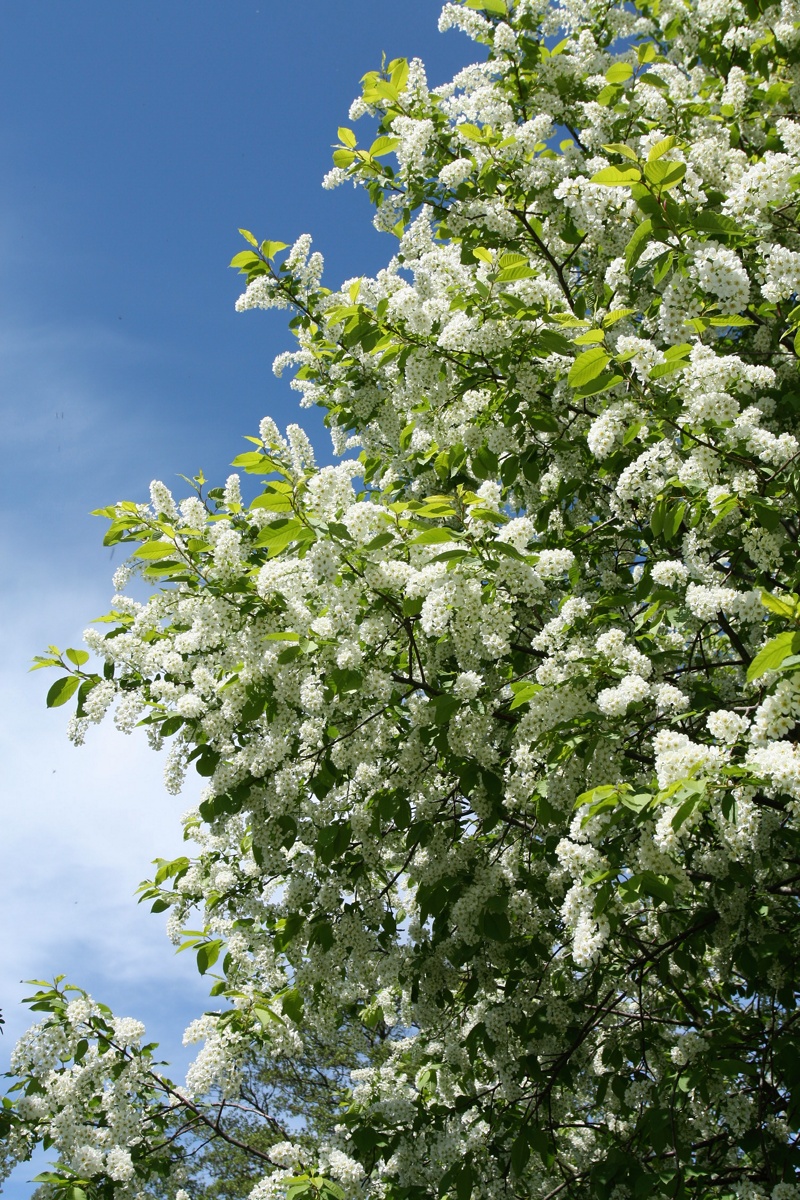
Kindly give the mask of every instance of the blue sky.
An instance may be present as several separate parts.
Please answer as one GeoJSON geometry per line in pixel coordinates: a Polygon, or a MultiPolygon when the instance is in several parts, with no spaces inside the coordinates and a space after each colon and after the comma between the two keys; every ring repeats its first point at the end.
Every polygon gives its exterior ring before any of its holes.
{"type": "MultiPolygon", "coordinates": [[[[373,231],[367,198],[348,187],[327,193],[319,186],[361,75],[380,65],[381,54],[423,58],[434,85],[474,58],[475,48],[459,33],[437,34],[438,0],[315,0],[288,5],[262,0],[8,0],[0,22],[0,455],[7,510],[0,526],[2,628],[0,749],[3,763],[0,1002],[7,1020],[0,1069],[29,1016],[19,1005],[22,979],[64,973],[121,1013],[140,1016],[171,1058],[185,1065],[179,1037],[187,1020],[206,1005],[207,988],[187,955],[175,958],[159,918],[136,906],[131,895],[155,856],[180,850],[178,815],[194,798],[165,795],[160,762],[140,740],[100,728],[80,751],[65,742],[66,710],[45,711],[46,674],[26,674],[31,658],[50,642],[75,646],[89,620],[107,609],[115,559],[100,545],[103,529],[88,511],[123,498],[143,499],[154,476],[171,485],[200,468],[217,483],[267,411],[282,425],[298,418],[295,394],[271,373],[272,358],[291,344],[284,314],[234,314],[240,283],[226,263],[241,246],[237,226],[286,243],[308,231],[325,257],[328,283],[376,270],[392,254],[391,240],[373,231]]],[[[31,1195],[31,1167],[22,1167],[5,1189],[16,1200],[31,1195]]],[[[318,413],[300,417],[324,455],[329,445],[318,413]]]]}

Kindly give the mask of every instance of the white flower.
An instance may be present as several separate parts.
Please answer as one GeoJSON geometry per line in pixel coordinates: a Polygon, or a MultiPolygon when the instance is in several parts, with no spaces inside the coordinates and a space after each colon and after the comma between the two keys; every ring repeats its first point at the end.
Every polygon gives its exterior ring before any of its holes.
{"type": "Polygon", "coordinates": [[[567,549],[546,549],[539,552],[536,564],[536,571],[543,578],[554,578],[561,575],[569,570],[575,562],[575,556],[573,552],[567,549]]]}
{"type": "Polygon", "coordinates": [[[473,698],[479,694],[484,682],[481,676],[473,671],[460,673],[454,682],[453,687],[453,693],[461,699],[468,700],[473,698]]]}
{"type": "Polygon", "coordinates": [[[116,1182],[126,1182],[133,1178],[135,1171],[130,1152],[122,1147],[116,1146],[107,1151],[105,1170],[109,1177],[116,1182]]]}
{"type": "Polygon", "coordinates": [[[746,271],[735,251],[715,244],[705,244],[695,251],[690,272],[691,277],[695,279],[701,290],[719,299],[724,314],[740,314],[747,305],[749,299],[750,285],[746,271]]]}
{"type": "Polygon", "coordinates": [[[727,743],[732,743],[738,740],[747,730],[750,723],[748,718],[727,710],[719,710],[709,714],[706,720],[709,731],[717,740],[727,743]]]}
{"type": "Polygon", "coordinates": [[[621,716],[625,714],[630,704],[643,702],[651,695],[650,685],[639,675],[631,674],[624,677],[616,687],[603,689],[598,693],[597,702],[600,711],[609,716],[621,716]]]}
{"type": "Polygon", "coordinates": [[[162,515],[171,520],[177,520],[178,512],[171,492],[163,483],[157,480],[153,480],[150,485],[151,506],[155,515],[162,515]]]}
{"type": "Polygon", "coordinates": [[[122,1046],[138,1046],[145,1032],[145,1027],[143,1023],[133,1018],[119,1018],[115,1017],[112,1021],[115,1041],[122,1046]]]}
{"type": "Polygon", "coordinates": [[[459,158],[443,166],[439,173],[439,180],[447,189],[455,189],[471,175],[474,168],[473,160],[466,158],[459,158]]]}
{"type": "Polygon", "coordinates": [[[669,587],[679,586],[688,580],[688,571],[685,565],[681,562],[673,560],[669,560],[653,564],[650,572],[654,582],[662,586],[669,587]]]}
{"type": "Polygon", "coordinates": [[[103,1173],[104,1165],[103,1152],[96,1147],[88,1144],[77,1146],[71,1156],[71,1164],[74,1170],[80,1175],[90,1179],[103,1173]]]}
{"type": "Polygon", "coordinates": [[[678,688],[671,684],[663,683],[653,687],[653,695],[656,703],[656,707],[659,712],[678,712],[686,710],[689,706],[689,698],[678,688]]]}

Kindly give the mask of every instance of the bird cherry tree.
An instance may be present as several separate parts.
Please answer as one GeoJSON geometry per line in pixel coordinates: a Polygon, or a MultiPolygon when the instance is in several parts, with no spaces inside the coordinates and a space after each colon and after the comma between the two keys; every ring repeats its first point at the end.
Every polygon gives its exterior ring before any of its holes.
{"type": "Polygon", "coordinates": [[[9,1162],[45,1143],[59,1159],[42,1183],[52,1196],[187,1198],[226,1184],[206,1171],[232,1153],[252,1200],[577,1198],[797,1200],[800,1162],[800,1022],[797,1002],[800,865],[800,585],[797,553],[800,482],[800,8],[795,0],[473,0],[444,6],[439,28],[460,27],[481,47],[479,61],[432,89],[420,61],[394,61],[367,75],[350,115],[371,132],[342,127],[327,188],[352,180],[366,189],[390,244],[385,269],[330,291],[307,235],[288,246],[244,233],[242,309],[286,309],[296,346],[276,361],[306,405],[325,409],[337,462],[320,468],[300,426],[282,433],[268,416],[226,483],[176,501],[163,484],[152,484],[150,501],[111,505],[106,543],[130,549],[108,617],[85,635],[87,648],[40,659],[65,671],[49,691],[52,706],[77,698],[73,740],[110,712],[122,732],[143,725],[154,747],[167,746],[167,787],[177,792],[189,767],[206,780],[201,804],[186,817],[187,856],[161,863],[142,893],[212,979],[216,1006],[186,1031],[203,1045],[183,1084],[169,1081],[139,1026],[58,980],[32,997],[41,1021],[19,1042],[3,1116],[9,1162]],[[258,1084],[295,1062],[300,1096],[316,1064],[330,1101],[265,1100],[258,1084]],[[146,603],[124,594],[132,571],[153,584],[146,603]],[[244,498],[241,473],[259,485],[244,498]]]}

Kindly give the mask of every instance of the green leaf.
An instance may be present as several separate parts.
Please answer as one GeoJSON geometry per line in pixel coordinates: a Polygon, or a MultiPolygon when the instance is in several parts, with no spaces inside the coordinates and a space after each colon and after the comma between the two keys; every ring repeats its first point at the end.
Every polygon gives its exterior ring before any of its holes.
{"type": "Polygon", "coordinates": [[[652,511],[649,524],[652,532],[655,537],[659,537],[663,529],[666,509],[666,502],[662,496],[656,502],[652,511]]]}
{"type": "Polygon", "coordinates": [[[381,548],[392,543],[395,539],[395,533],[387,532],[379,534],[368,542],[363,548],[366,551],[370,552],[381,548]]]}
{"type": "Polygon", "coordinates": [[[32,671],[49,667],[59,667],[64,665],[59,659],[42,656],[35,656],[33,664],[29,669],[32,671]]]}
{"type": "Polygon", "coordinates": [[[206,746],[202,746],[195,760],[195,766],[197,773],[203,777],[208,778],[212,776],[220,760],[220,755],[206,746]]]}
{"type": "Polygon", "coordinates": [[[661,191],[667,190],[677,185],[684,177],[686,173],[686,163],[658,160],[645,164],[644,175],[648,182],[661,191]]]}
{"type": "Polygon", "coordinates": [[[439,1197],[455,1194],[455,1200],[470,1200],[475,1180],[475,1173],[469,1162],[462,1159],[451,1166],[439,1181],[439,1197]]]}
{"type": "Polygon", "coordinates": [[[409,545],[422,544],[433,544],[456,541],[463,535],[451,529],[439,527],[435,527],[424,531],[424,532],[410,539],[409,545]]]}
{"type": "Polygon", "coordinates": [[[77,667],[79,667],[86,663],[89,659],[89,653],[83,650],[78,650],[70,648],[66,650],[66,657],[77,667]]]}
{"type": "Polygon", "coordinates": [[[206,973],[217,961],[224,943],[219,940],[212,940],[200,944],[197,948],[196,953],[196,958],[198,970],[201,975],[206,973]]]}
{"type": "Polygon", "coordinates": [[[575,391],[579,397],[586,397],[599,394],[622,382],[624,377],[622,375],[611,372],[604,372],[595,379],[575,391]]]}
{"type": "Polygon", "coordinates": [[[616,308],[606,314],[602,319],[602,325],[605,330],[626,317],[633,314],[636,310],[627,308],[616,308]]]}
{"type": "Polygon", "coordinates": [[[302,1176],[292,1178],[287,1181],[286,1200],[316,1200],[316,1189],[312,1188],[311,1181],[308,1177],[302,1176]]]}
{"type": "Polygon", "coordinates": [[[679,502],[668,509],[665,513],[663,522],[662,533],[665,541],[670,542],[676,537],[682,523],[686,507],[685,502],[679,502]]]}
{"type": "Polygon", "coordinates": [[[357,138],[353,131],[346,127],[339,127],[337,131],[337,135],[342,145],[351,149],[355,148],[357,144],[357,138]]]}
{"type": "Polygon", "coordinates": [[[162,722],[159,730],[161,737],[167,737],[172,736],[183,726],[185,719],[179,715],[172,715],[162,722]]]}
{"type": "Polygon", "coordinates": [[[400,139],[395,137],[381,136],[376,139],[370,147],[369,152],[370,158],[379,157],[388,154],[395,150],[400,143],[400,139]]]}
{"type": "Polygon", "coordinates": [[[645,73],[638,77],[638,82],[651,86],[663,91],[669,91],[669,84],[659,76],[651,73],[645,73]]]}
{"type": "Polygon", "coordinates": [[[319,831],[315,845],[316,852],[323,863],[329,865],[344,854],[347,850],[351,839],[352,829],[349,821],[337,821],[325,826],[319,831]]]}
{"type": "Polygon", "coordinates": [[[603,802],[612,798],[616,801],[619,794],[619,788],[615,785],[600,785],[580,794],[575,801],[573,807],[575,811],[585,805],[595,806],[598,802],[603,802]]]}
{"type": "Polygon", "coordinates": [[[582,354],[576,359],[569,372],[568,381],[573,388],[582,388],[601,375],[610,360],[610,355],[602,347],[597,347],[582,354]]]}
{"type": "Polygon", "coordinates": [[[270,260],[274,258],[276,254],[283,250],[288,248],[287,244],[279,241],[272,241],[266,240],[261,242],[261,252],[264,257],[270,260]]]}
{"type": "Polygon", "coordinates": [[[542,413],[530,413],[527,418],[529,426],[538,431],[555,433],[559,431],[560,427],[557,418],[551,413],[544,412],[542,413]]]}
{"type": "Polygon", "coordinates": [[[648,793],[640,793],[632,795],[624,792],[620,794],[620,804],[624,807],[636,813],[640,813],[651,804],[653,797],[648,793]]]}
{"type": "Polygon", "coordinates": [[[619,886],[620,899],[625,903],[632,903],[646,895],[665,903],[672,903],[674,899],[674,880],[662,875],[657,875],[649,870],[633,875],[619,886]]]}
{"type": "Polygon", "coordinates": [[[229,265],[234,268],[239,268],[243,270],[249,269],[259,264],[261,260],[254,254],[250,251],[241,251],[232,258],[229,265]]]}
{"type": "Polygon", "coordinates": [[[741,224],[732,218],[712,211],[704,211],[697,214],[694,218],[694,224],[698,231],[709,233],[726,240],[732,237],[741,238],[743,234],[743,230],[741,224]]]}
{"type": "Polygon", "coordinates": [[[704,800],[705,794],[705,783],[697,784],[690,792],[689,796],[680,804],[671,821],[671,825],[674,831],[679,830],[698,805],[704,800]]]}
{"type": "Polygon", "coordinates": [[[485,142],[485,135],[484,130],[471,123],[466,122],[459,124],[458,129],[460,135],[472,141],[481,142],[485,142]]]}
{"type": "Polygon", "coordinates": [[[517,1177],[521,1176],[529,1160],[531,1153],[531,1148],[523,1131],[516,1139],[512,1145],[510,1158],[512,1170],[517,1177]]]}
{"type": "Polygon", "coordinates": [[[270,471],[270,461],[267,456],[257,451],[247,451],[235,457],[230,465],[243,468],[249,473],[260,473],[270,471]]]}
{"type": "Polygon", "coordinates": [[[659,256],[653,263],[653,281],[656,287],[666,278],[672,268],[674,259],[674,251],[669,251],[659,256]]]}
{"type": "Polygon", "coordinates": [[[653,221],[648,218],[639,225],[628,243],[625,253],[625,259],[626,271],[630,271],[640,257],[653,235],[653,221]]]}
{"type": "Polygon", "coordinates": [[[440,726],[447,724],[460,706],[461,702],[458,698],[450,694],[445,694],[434,697],[431,702],[431,707],[433,711],[435,723],[440,726]]]}
{"type": "Polygon", "coordinates": [[[752,681],[760,677],[769,670],[778,669],[787,657],[800,653],[800,632],[790,632],[785,632],[770,640],[753,659],[747,671],[747,680],[752,681]]]}
{"type": "Polygon", "coordinates": [[[580,346],[604,342],[605,334],[603,329],[591,329],[575,337],[574,344],[580,346]]]}
{"type": "Polygon", "coordinates": [[[480,921],[481,929],[484,935],[495,941],[507,942],[511,935],[511,925],[508,917],[505,912],[485,911],[481,914],[480,921]]]}
{"type": "Polygon", "coordinates": [[[528,265],[518,265],[501,270],[497,276],[497,282],[510,282],[523,279],[532,278],[537,275],[537,271],[528,265]]]}
{"type": "Polygon", "coordinates": [[[343,1188],[333,1181],[329,1179],[323,1179],[317,1184],[320,1200],[344,1200],[345,1194],[343,1188]]]}
{"type": "Polygon", "coordinates": [[[622,93],[622,88],[617,85],[608,84],[597,94],[596,101],[600,106],[607,107],[616,102],[616,101],[622,93]]]}
{"type": "Polygon", "coordinates": [[[304,1003],[301,993],[295,988],[290,988],[280,996],[281,1002],[282,1012],[292,1020],[296,1025],[302,1022],[304,1010],[304,1003]]]}
{"type": "Polygon", "coordinates": [[[509,711],[514,710],[529,702],[541,689],[541,685],[524,681],[520,681],[511,684],[511,688],[513,695],[513,699],[509,707],[509,711]]]}
{"type": "Polygon", "coordinates": [[[50,688],[47,694],[46,701],[46,706],[49,708],[58,707],[66,703],[78,689],[80,685],[80,678],[76,676],[68,676],[56,681],[50,688]]]}
{"type": "Polygon", "coordinates": [[[529,266],[529,261],[527,256],[516,252],[508,252],[501,254],[498,260],[498,266],[503,269],[521,265],[529,266]]]}
{"type": "Polygon", "coordinates": [[[269,486],[265,492],[255,497],[250,505],[250,510],[261,509],[275,513],[289,513],[293,511],[293,501],[291,490],[286,491],[278,490],[279,485],[269,486]]]}
{"type": "Polygon", "coordinates": [[[622,445],[626,446],[632,442],[642,427],[642,423],[635,419],[627,428],[622,439],[622,445]]]}
{"type": "Polygon", "coordinates": [[[638,167],[619,168],[615,166],[610,166],[602,169],[591,177],[590,182],[607,186],[631,186],[639,182],[641,178],[641,173],[638,167]]]}
{"type": "Polygon", "coordinates": [[[281,552],[292,542],[307,532],[307,528],[298,518],[291,518],[286,520],[280,519],[262,529],[254,543],[255,547],[267,547],[267,557],[272,558],[281,552]]]}
{"type": "Polygon", "coordinates": [[[608,82],[612,84],[619,84],[625,82],[633,76],[634,71],[630,63],[624,62],[614,63],[605,71],[605,77],[608,82]]]}
{"type": "Polygon", "coordinates": [[[138,547],[133,556],[148,561],[158,561],[170,558],[174,558],[176,554],[176,548],[174,543],[170,541],[158,540],[147,542],[138,547]]]}
{"type": "Polygon", "coordinates": [[[638,162],[638,157],[635,151],[630,147],[622,143],[612,143],[601,146],[604,151],[621,155],[635,162],[638,162]]]}
{"type": "Polygon", "coordinates": [[[482,520],[497,523],[504,523],[509,519],[506,515],[493,509],[489,509],[478,506],[474,506],[470,508],[470,517],[475,520],[482,520]]]}
{"type": "Polygon", "coordinates": [[[639,283],[650,272],[659,272],[663,269],[668,269],[671,264],[673,252],[667,249],[645,263],[634,267],[631,272],[631,278],[634,283],[639,283]]]}
{"type": "Polygon", "coordinates": [[[780,512],[766,501],[756,496],[749,497],[749,503],[759,524],[764,528],[770,532],[775,532],[780,526],[780,512]]]}
{"type": "Polygon", "coordinates": [[[737,314],[732,315],[716,316],[708,318],[709,324],[713,327],[745,327],[754,325],[755,323],[751,318],[737,314]]]}
{"type": "Polygon", "coordinates": [[[374,1002],[364,1008],[359,1013],[359,1018],[364,1025],[371,1029],[375,1029],[384,1018],[384,1009],[376,1002],[374,1002]]]}
{"type": "Polygon", "coordinates": [[[676,145],[677,141],[676,136],[670,135],[654,145],[649,152],[647,158],[648,163],[653,162],[661,157],[676,145]]]}
{"type": "Polygon", "coordinates": [[[240,228],[238,231],[243,238],[247,241],[253,246],[257,248],[258,246],[258,241],[250,231],[240,228]]]}
{"type": "Polygon", "coordinates": [[[430,495],[424,501],[416,502],[412,501],[406,506],[420,516],[443,517],[453,517],[457,515],[450,496],[444,495],[430,495]]]}
{"type": "Polygon", "coordinates": [[[555,331],[545,329],[539,331],[536,335],[536,349],[541,348],[551,353],[557,353],[567,355],[573,354],[573,343],[563,335],[555,331]]]}
{"type": "Polygon", "coordinates": [[[267,1005],[256,1005],[253,1010],[255,1016],[263,1028],[269,1028],[273,1023],[284,1024],[280,1016],[276,1013],[267,1005]]]}
{"type": "Polygon", "coordinates": [[[718,524],[739,507],[738,498],[734,496],[728,497],[721,502],[717,501],[715,505],[716,514],[708,529],[712,529],[718,524]]]}
{"type": "Polygon", "coordinates": [[[337,668],[330,669],[328,676],[331,686],[338,695],[350,694],[361,690],[364,681],[363,674],[359,671],[347,668],[337,668]]]}
{"type": "Polygon", "coordinates": [[[656,365],[650,372],[650,379],[659,379],[685,369],[688,364],[682,360],[675,359],[664,363],[656,365]]]}
{"type": "Polygon", "coordinates": [[[796,611],[797,601],[797,597],[792,594],[788,600],[782,597],[778,597],[762,589],[761,596],[761,601],[764,606],[779,615],[789,619],[794,619],[796,611]]]}

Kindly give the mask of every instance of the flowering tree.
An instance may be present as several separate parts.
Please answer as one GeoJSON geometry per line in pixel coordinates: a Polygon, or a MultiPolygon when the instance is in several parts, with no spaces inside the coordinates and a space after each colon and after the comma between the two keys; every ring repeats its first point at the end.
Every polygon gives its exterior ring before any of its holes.
{"type": "Polygon", "coordinates": [[[488,56],[432,91],[420,63],[397,61],[367,76],[350,116],[378,121],[375,141],[342,127],[327,187],[352,179],[366,187],[395,252],[379,275],[324,289],[321,258],[303,236],[292,247],[253,238],[233,262],[247,278],[238,309],[288,308],[298,348],[277,360],[306,404],[326,408],[338,465],[317,468],[307,436],[267,419],[234,465],[261,482],[254,500],[243,500],[239,477],[179,502],[154,482],[150,502],[113,505],[106,542],[133,550],[116,590],[137,570],[155,586],[147,604],[118,596],[86,650],[41,658],[68,671],[50,689],[51,706],[77,695],[74,740],[110,709],[123,732],[144,724],[154,747],[168,741],[167,783],[176,792],[190,763],[208,781],[201,804],[185,821],[193,855],[162,863],[143,891],[178,943],[193,948],[220,1004],[186,1032],[205,1043],[182,1086],[164,1077],[137,1025],[61,984],[42,985],[32,1005],[45,1015],[15,1050],[16,1096],[3,1110],[9,1159],[24,1157],[40,1139],[59,1151],[45,1188],[100,1197],[200,1194],[190,1155],[210,1139],[235,1154],[255,1198],[685,1197],[793,1200],[797,1190],[800,1071],[797,922],[800,881],[800,610],[798,574],[800,279],[800,9],[794,0],[655,0],[654,4],[470,0],[445,6],[439,27],[462,27],[488,56]],[[248,1082],[316,1053],[335,1119],[315,1123],[312,1101],[263,1103],[248,1082]]]}

